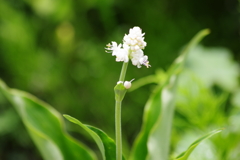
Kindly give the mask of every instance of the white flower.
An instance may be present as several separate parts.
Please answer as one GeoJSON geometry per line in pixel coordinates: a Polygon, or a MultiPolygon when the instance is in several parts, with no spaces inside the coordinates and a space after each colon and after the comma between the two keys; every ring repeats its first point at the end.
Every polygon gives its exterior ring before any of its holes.
{"type": "Polygon", "coordinates": [[[137,50],[133,52],[132,52],[130,57],[131,57],[132,64],[138,67],[139,68],[141,68],[141,65],[140,60],[144,55],[143,51],[140,49],[138,50],[137,50]]]}
{"type": "Polygon", "coordinates": [[[124,82],[124,87],[127,89],[131,88],[131,84],[132,86],[131,82],[127,81],[124,82]]]}
{"type": "Polygon", "coordinates": [[[123,85],[123,81],[118,81],[117,84],[121,84],[122,83],[123,85]]]}
{"type": "Polygon", "coordinates": [[[132,81],[125,81],[123,84],[126,89],[127,89],[131,88],[132,84],[131,84],[134,79],[130,80],[132,81]]]}
{"type": "Polygon", "coordinates": [[[129,45],[132,51],[138,50],[140,49],[144,49],[146,45],[146,42],[144,41],[144,37],[143,37],[145,33],[142,33],[142,31],[139,27],[135,27],[129,30],[129,34],[124,36],[123,40],[125,44],[129,45]]]}
{"type": "Polygon", "coordinates": [[[150,65],[148,60],[148,56],[144,56],[142,57],[141,57],[139,61],[141,65],[144,65],[148,68],[152,66],[150,65]]]}
{"type": "Polygon", "coordinates": [[[128,56],[129,52],[129,48],[128,46],[124,44],[122,49],[122,44],[117,45],[117,43],[116,42],[112,42],[112,45],[110,44],[107,45],[108,48],[105,49],[110,51],[111,53],[112,51],[112,56],[116,56],[116,60],[117,62],[121,61],[128,62],[129,60],[129,54],[128,56]]]}
{"type": "Polygon", "coordinates": [[[143,31],[139,27],[135,27],[129,30],[129,34],[124,36],[123,40],[123,44],[124,45],[120,44],[118,46],[116,42],[112,42],[112,44],[108,44],[106,50],[111,51],[113,56],[116,56],[116,61],[119,62],[119,61],[128,62],[130,58],[131,60],[133,65],[138,66],[136,67],[141,68],[141,65],[145,65],[147,68],[151,66],[149,64],[148,57],[146,56],[144,56],[143,50],[146,46],[148,44],[144,41],[144,37],[142,37],[146,34],[141,32],[143,31]]]}

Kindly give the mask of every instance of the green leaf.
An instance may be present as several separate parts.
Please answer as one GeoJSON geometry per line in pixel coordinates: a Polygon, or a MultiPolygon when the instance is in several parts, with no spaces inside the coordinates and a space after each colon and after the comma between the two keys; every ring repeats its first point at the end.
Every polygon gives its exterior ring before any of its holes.
{"type": "Polygon", "coordinates": [[[209,34],[209,30],[207,29],[199,32],[190,42],[182,52],[181,54],[176,60],[171,67],[168,73],[169,78],[161,91],[161,98],[160,96],[161,102],[161,110],[159,114],[158,119],[151,130],[149,136],[147,144],[148,148],[148,155],[147,159],[150,160],[167,160],[169,156],[169,152],[170,144],[171,133],[172,121],[174,113],[175,105],[177,81],[180,73],[181,73],[184,68],[185,62],[189,53],[199,42],[202,38],[208,34],[209,34]]]}
{"type": "Polygon", "coordinates": [[[167,75],[166,74],[162,69],[158,69],[157,71],[156,69],[156,74],[147,76],[139,79],[137,80],[132,83],[132,87],[127,91],[131,91],[130,92],[135,90],[145,85],[152,83],[160,84],[165,83],[167,75]]]}
{"type": "Polygon", "coordinates": [[[146,104],[144,113],[142,129],[134,143],[134,145],[130,155],[129,160],[145,160],[147,155],[147,142],[149,133],[155,122],[156,121],[160,111],[160,107],[159,107],[161,102],[159,101],[160,99],[161,92],[160,92],[162,88],[158,87],[155,91],[150,97],[146,104]]]}
{"type": "Polygon", "coordinates": [[[78,120],[68,115],[64,115],[65,118],[69,120],[69,121],[78,125],[81,127],[90,134],[97,144],[101,152],[103,159],[104,160],[115,160],[116,158],[116,146],[114,141],[105,133],[101,130],[92,126],[87,125],[83,124],[78,120]]]}
{"type": "Polygon", "coordinates": [[[130,160],[144,160],[148,159],[153,160],[160,160],[158,159],[164,160],[168,159],[171,130],[172,120],[174,111],[175,103],[175,98],[176,92],[175,90],[179,73],[183,70],[187,55],[192,48],[195,47],[200,40],[209,33],[208,28],[199,32],[190,42],[185,48],[180,55],[175,61],[168,71],[168,76],[164,84],[160,84],[155,91],[150,97],[145,107],[143,122],[142,128],[134,144],[133,149],[130,156],[130,160]]]}
{"type": "Polygon", "coordinates": [[[232,53],[228,49],[220,47],[204,47],[200,45],[198,45],[198,46],[194,48],[193,52],[191,52],[187,61],[188,65],[187,67],[198,76],[207,87],[212,87],[213,85],[217,85],[225,90],[229,91],[230,92],[234,92],[238,85],[239,71],[239,67],[238,63],[233,61],[232,53]]]}
{"type": "Polygon", "coordinates": [[[190,145],[188,149],[184,152],[180,154],[180,155],[175,158],[175,160],[187,160],[189,156],[192,152],[203,140],[207,139],[216,134],[222,131],[224,129],[218,129],[216,130],[215,130],[205,135],[198,139],[190,145]]]}
{"type": "Polygon", "coordinates": [[[95,160],[96,158],[92,151],[68,135],[64,129],[62,116],[54,109],[52,107],[33,96],[25,92],[8,88],[0,79],[0,92],[2,92],[12,104],[15,108],[20,116],[25,126],[37,147],[42,155],[43,159],[48,160],[95,160]]]}

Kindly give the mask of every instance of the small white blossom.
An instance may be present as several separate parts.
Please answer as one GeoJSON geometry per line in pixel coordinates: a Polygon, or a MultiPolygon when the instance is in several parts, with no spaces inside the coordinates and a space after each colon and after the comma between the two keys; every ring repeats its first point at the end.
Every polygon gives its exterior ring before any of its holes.
{"type": "Polygon", "coordinates": [[[127,81],[124,82],[124,87],[127,89],[131,88],[131,82],[127,81]]]}
{"type": "Polygon", "coordinates": [[[144,65],[148,68],[152,66],[150,65],[148,60],[148,56],[143,56],[142,59],[141,57],[139,61],[141,65],[144,65]]]}
{"type": "Polygon", "coordinates": [[[141,50],[137,50],[131,53],[131,58],[132,64],[138,67],[139,68],[141,68],[141,65],[140,60],[144,55],[143,51],[140,49],[141,50]]]}
{"type": "Polygon", "coordinates": [[[108,44],[106,50],[108,50],[108,52],[112,52],[112,56],[116,56],[116,61],[119,62],[119,61],[128,62],[130,58],[131,60],[133,65],[138,66],[136,67],[141,68],[142,65],[145,65],[148,69],[150,66],[147,56],[144,56],[143,50],[146,46],[148,44],[144,41],[144,37],[142,37],[146,34],[141,32],[143,31],[138,27],[133,27],[133,28],[129,30],[129,34],[124,36],[123,40],[123,44],[124,45],[120,44],[118,46],[116,42],[112,42],[112,44],[108,44]]]}
{"type": "Polygon", "coordinates": [[[118,81],[117,84],[119,84],[123,83],[123,81],[118,81]]]}
{"type": "Polygon", "coordinates": [[[112,56],[116,56],[116,60],[117,62],[121,61],[128,62],[129,60],[129,55],[128,57],[129,51],[128,52],[129,48],[128,46],[124,44],[122,49],[122,44],[117,45],[117,43],[116,42],[112,42],[112,45],[110,44],[107,45],[108,48],[105,49],[108,50],[112,52],[112,56]]]}
{"type": "Polygon", "coordinates": [[[124,36],[123,40],[124,42],[125,43],[130,46],[131,50],[134,51],[141,49],[144,49],[146,45],[146,42],[144,41],[144,37],[143,37],[145,33],[142,33],[142,31],[139,27],[135,27],[129,30],[129,34],[124,36]]]}
{"type": "Polygon", "coordinates": [[[124,83],[124,87],[127,89],[131,88],[131,85],[133,84],[131,84],[134,79],[130,80],[132,81],[125,81],[124,83]]]}

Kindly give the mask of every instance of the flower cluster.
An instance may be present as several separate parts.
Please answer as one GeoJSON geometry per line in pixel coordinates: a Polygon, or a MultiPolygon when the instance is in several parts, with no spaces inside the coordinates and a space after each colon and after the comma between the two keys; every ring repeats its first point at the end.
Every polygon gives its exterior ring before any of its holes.
{"type": "Polygon", "coordinates": [[[133,65],[137,66],[139,68],[142,66],[140,65],[145,65],[147,68],[150,67],[149,61],[148,60],[148,56],[144,55],[143,50],[145,48],[146,44],[143,37],[145,33],[142,33],[142,31],[139,27],[135,27],[129,30],[129,34],[124,36],[123,40],[123,44],[119,44],[119,45],[115,42],[114,41],[110,44],[108,44],[106,50],[111,51],[113,56],[116,56],[116,61],[119,62],[119,61],[128,62],[130,58],[131,60],[133,65]]]}

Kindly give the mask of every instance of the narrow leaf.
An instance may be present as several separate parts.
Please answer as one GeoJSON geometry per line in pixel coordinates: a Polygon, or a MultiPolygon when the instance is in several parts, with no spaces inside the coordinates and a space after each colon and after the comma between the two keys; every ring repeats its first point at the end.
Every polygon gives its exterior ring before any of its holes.
{"type": "Polygon", "coordinates": [[[182,153],[178,156],[177,156],[175,160],[187,160],[189,156],[192,152],[203,140],[207,139],[216,134],[222,131],[224,129],[218,129],[216,130],[215,130],[205,135],[198,139],[190,145],[188,149],[184,152],[182,153]]]}
{"type": "Polygon", "coordinates": [[[130,155],[129,160],[146,160],[146,157],[148,153],[147,150],[147,142],[149,133],[154,124],[158,117],[160,111],[160,107],[159,107],[161,102],[160,100],[161,92],[160,92],[162,88],[160,87],[158,87],[150,97],[146,104],[144,113],[142,129],[134,143],[133,148],[130,155]]]}
{"type": "Polygon", "coordinates": [[[86,131],[90,134],[97,144],[101,152],[102,156],[104,160],[115,160],[116,158],[116,146],[114,141],[105,133],[101,130],[92,126],[87,125],[83,124],[78,120],[68,115],[64,115],[65,118],[71,122],[76,124],[83,128],[86,131]]]}
{"type": "Polygon", "coordinates": [[[25,126],[37,147],[42,155],[44,160],[95,160],[96,158],[92,151],[71,137],[66,133],[64,129],[62,116],[53,108],[47,104],[41,101],[35,97],[25,92],[13,89],[9,89],[0,79],[0,92],[2,92],[12,104],[15,108],[20,116],[25,126]]]}

